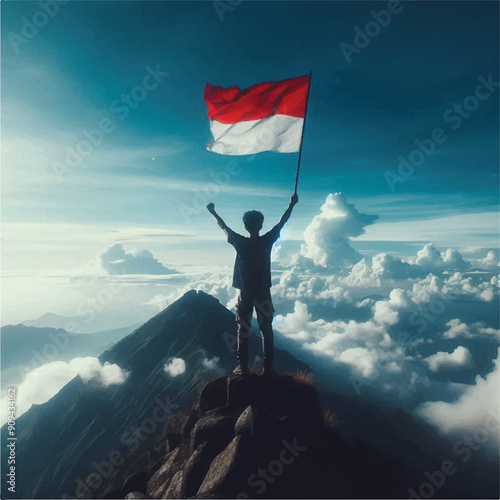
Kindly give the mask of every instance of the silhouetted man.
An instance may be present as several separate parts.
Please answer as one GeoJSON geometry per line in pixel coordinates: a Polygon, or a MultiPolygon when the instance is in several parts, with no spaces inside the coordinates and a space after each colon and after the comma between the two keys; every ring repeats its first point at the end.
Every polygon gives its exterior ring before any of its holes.
{"type": "Polygon", "coordinates": [[[273,337],[272,322],[274,309],[271,297],[271,252],[273,245],[279,237],[281,230],[290,217],[294,206],[298,201],[298,197],[295,193],[291,198],[290,203],[277,225],[267,233],[260,237],[259,233],[263,225],[264,217],[262,213],[257,211],[246,212],[243,217],[245,228],[249,233],[251,237],[244,237],[230,229],[216,212],[214,204],[210,203],[207,207],[228,237],[228,242],[234,246],[237,253],[234,269],[232,286],[241,290],[236,308],[237,312],[236,317],[238,325],[238,365],[233,374],[246,374],[248,370],[248,341],[250,333],[253,310],[255,308],[259,325],[262,335],[264,375],[269,375],[273,373],[273,337]]]}

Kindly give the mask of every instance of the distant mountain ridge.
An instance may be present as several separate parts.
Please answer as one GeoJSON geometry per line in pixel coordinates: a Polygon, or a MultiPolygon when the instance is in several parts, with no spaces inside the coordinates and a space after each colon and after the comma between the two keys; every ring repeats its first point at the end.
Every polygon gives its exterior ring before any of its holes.
{"type": "Polygon", "coordinates": [[[78,314],[68,316],[56,314],[48,312],[35,319],[29,319],[21,321],[21,325],[43,328],[50,328],[70,330],[80,333],[94,333],[122,328],[128,328],[133,325],[139,326],[149,319],[153,313],[137,304],[128,301],[125,303],[121,302],[114,308],[101,308],[97,306],[88,306],[82,305],[78,314]]]}
{"type": "Polygon", "coordinates": [[[69,361],[75,357],[98,356],[105,350],[130,333],[135,328],[134,326],[93,333],[73,333],[60,329],[19,325],[6,325],[1,328],[1,351],[2,389],[8,385],[21,383],[26,373],[46,363],[57,361],[69,361]]]}
{"type": "MultiPolygon", "coordinates": [[[[17,420],[18,438],[17,460],[24,465],[18,472],[19,493],[24,498],[57,498],[75,496],[79,480],[94,470],[92,463],[98,464],[109,459],[110,453],[117,453],[124,458],[147,448],[147,439],[161,431],[161,424],[154,419],[160,412],[186,409],[194,403],[205,383],[220,374],[229,373],[235,365],[236,325],[234,315],[211,296],[201,292],[191,291],[99,356],[102,363],[115,363],[129,374],[124,383],[102,387],[96,380],[86,384],[77,376],[47,403],[33,407],[17,420]],[[173,357],[182,359],[186,365],[186,372],[174,378],[165,373],[165,363],[173,357]],[[143,430],[146,421],[150,426],[143,430]]],[[[307,365],[294,359],[289,353],[276,350],[276,368],[282,372],[308,369],[307,365]]],[[[258,354],[261,341],[254,335],[251,340],[251,353],[258,354]]],[[[2,438],[5,443],[6,431],[6,425],[2,429],[2,438]]],[[[2,457],[2,467],[6,466],[4,453],[2,457]]]]}

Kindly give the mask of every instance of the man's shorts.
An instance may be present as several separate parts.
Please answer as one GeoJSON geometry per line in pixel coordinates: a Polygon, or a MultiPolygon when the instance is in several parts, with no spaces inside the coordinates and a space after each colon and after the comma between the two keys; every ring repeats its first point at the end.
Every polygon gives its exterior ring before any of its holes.
{"type": "Polygon", "coordinates": [[[275,311],[272,301],[270,288],[266,288],[257,292],[253,291],[241,290],[236,307],[236,318],[239,323],[242,319],[247,322],[250,319],[255,307],[259,325],[263,322],[271,322],[275,311]]]}

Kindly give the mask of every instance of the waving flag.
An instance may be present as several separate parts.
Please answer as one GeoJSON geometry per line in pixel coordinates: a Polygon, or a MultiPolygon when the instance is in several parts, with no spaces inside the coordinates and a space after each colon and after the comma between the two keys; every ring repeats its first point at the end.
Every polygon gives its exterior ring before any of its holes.
{"type": "Polygon", "coordinates": [[[208,106],[208,115],[210,122],[210,128],[215,141],[207,145],[208,150],[225,155],[243,155],[269,151],[284,153],[299,152],[300,148],[311,76],[303,76],[282,81],[257,84],[242,90],[237,87],[224,88],[207,84],[205,90],[205,101],[208,106]]]}

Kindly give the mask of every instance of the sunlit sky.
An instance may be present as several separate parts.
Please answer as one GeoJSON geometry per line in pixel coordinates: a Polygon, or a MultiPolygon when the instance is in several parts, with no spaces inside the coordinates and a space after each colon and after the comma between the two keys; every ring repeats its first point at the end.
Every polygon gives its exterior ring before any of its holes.
{"type": "Polygon", "coordinates": [[[37,2],[8,2],[2,4],[2,222],[3,314],[7,322],[35,316],[49,306],[44,302],[36,309],[32,302],[43,292],[64,298],[66,292],[35,284],[50,276],[58,283],[92,268],[95,255],[118,241],[125,249],[146,248],[168,267],[186,270],[187,266],[230,266],[234,255],[203,206],[210,200],[233,229],[242,231],[241,214],[250,208],[264,211],[268,228],[286,207],[293,188],[297,154],[262,153],[254,157],[227,157],[208,152],[204,145],[211,140],[203,95],[204,84],[245,86],[313,72],[299,190],[300,202],[284,235],[292,248],[329,193],[341,192],[362,211],[380,216],[355,245],[362,251],[386,251],[409,255],[424,242],[469,251],[498,247],[498,87],[455,127],[453,107],[475,92],[481,77],[498,82],[498,2],[448,2],[403,3],[399,14],[348,63],[340,47],[342,41],[352,45],[356,27],[363,29],[374,11],[387,8],[387,2],[243,2],[221,20],[212,2],[114,2],[68,2],[31,38],[22,39],[25,19],[31,20],[41,10],[37,2]],[[410,176],[390,189],[384,172],[397,170],[400,155],[407,158],[416,147],[414,140],[426,140],[440,126],[448,137],[410,176]],[[67,162],[68,148],[75,149],[105,120],[107,127],[100,141],[77,166],[61,169],[67,162]],[[199,196],[216,177],[225,181],[228,163],[238,161],[239,173],[229,175],[229,185],[207,197],[199,196]],[[133,89],[142,84],[150,67],[161,71],[157,86],[144,92],[133,89]],[[140,102],[123,97],[134,92],[140,102]]]}

